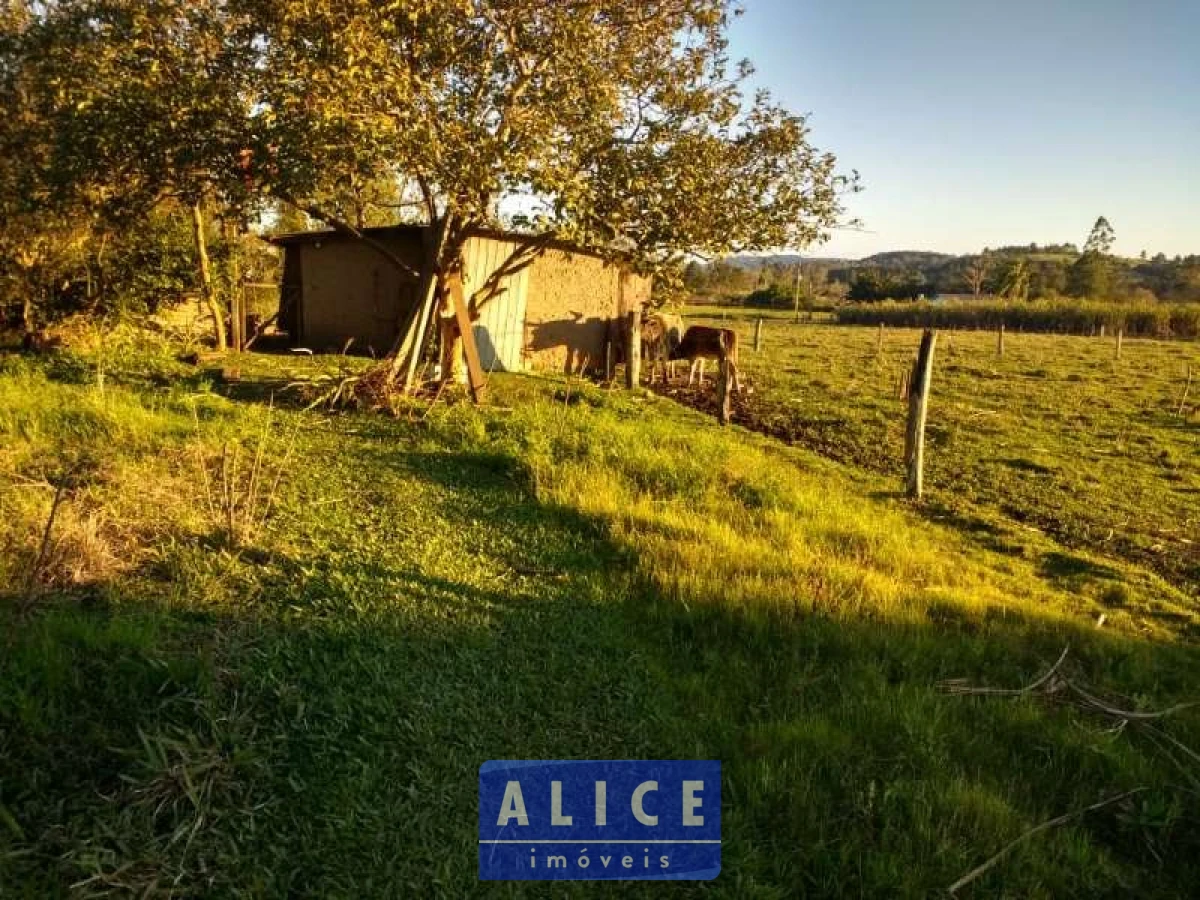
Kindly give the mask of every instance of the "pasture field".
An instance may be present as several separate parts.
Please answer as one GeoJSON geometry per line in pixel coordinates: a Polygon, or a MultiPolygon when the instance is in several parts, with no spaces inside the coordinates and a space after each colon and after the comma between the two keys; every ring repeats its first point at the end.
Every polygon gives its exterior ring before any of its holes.
{"type": "MultiPolygon", "coordinates": [[[[1157,605],[1156,598],[1200,597],[1200,343],[1124,338],[1119,361],[1113,339],[1006,332],[1003,357],[998,354],[996,332],[941,330],[936,351],[927,437],[925,512],[930,518],[950,522],[991,550],[1032,560],[1070,589],[1091,593],[1118,613],[1177,616],[1192,624],[1192,601],[1179,610],[1157,605]],[[1194,380],[1184,399],[1189,366],[1194,380]]],[[[738,328],[743,366],[753,390],[740,404],[734,420],[867,471],[890,476],[889,487],[902,487],[906,402],[899,398],[900,377],[911,367],[921,335],[918,329],[885,329],[880,353],[878,328],[801,323],[779,315],[764,320],[762,352],[753,353],[754,312],[743,311],[687,320],[738,328]]],[[[707,393],[683,391],[681,399],[707,406],[707,393]]]]}
{"type": "MultiPolygon", "coordinates": [[[[490,406],[414,403],[399,416],[304,409],[285,385],[360,363],[257,355],[196,368],[174,362],[171,349],[130,335],[48,358],[0,358],[0,892],[5,896],[545,896],[527,884],[476,882],[477,766],[489,758],[715,758],[723,761],[724,871],[714,883],[674,885],[675,895],[745,898],[935,895],[1039,823],[1131,790],[1136,794],[1024,841],[959,896],[1188,896],[1200,878],[1196,764],[1163,736],[1200,746],[1200,712],[1189,707],[1155,722],[1156,732],[1041,698],[956,697],[938,688],[943,678],[1012,689],[1028,683],[1071,647],[1062,671],[1122,705],[1156,710],[1196,698],[1200,669],[1184,569],[1155,574],[1133,550],[1100,556],[1104,541],[1013,522],[991,500],[1023,478],[1048,495],[1077,444],[995,399],[996,378],[960,395],[962,423],[950,425],[947,363],[1008,371],[1036,397],[1103,384],[1112,404],[1132,390],[1102,364],[1052,388],[1031,370],[1064,371],[1066,362],[1029,357],[1038,346],[1015,340],[1004,363],[939,349],[933,408],[929,510],[898,502],[889,442],[899,407],[887,388],[914,336],[892,335],[884,362],[872,369],[869,332],[817,327],[768,336],[778,347],[747,363],[759,397],[798,422],[799,447],[732,426],[662,398],[553,377],[493,376],[490,406]],[[984,446],[1013,424],[995,479],[972,474],[955,507],[944,484],[949,448],[984,446]]],[[[1143,435],[1171,434],[1168,415],[1146,399],[1146,415],[1103,446],[1129,483],[1092,492],[1158,523],[1171,490],[1196,482],[1183,425],[1172,445],[1181,480],[1143,485],[1143,435]]],[[[597,884],[560,885],[563,896],[651,895],[653,887],[597,884]]],[[[1132,342],[1119,370],[1143,371],[1140,346],[1132,342]]],[[[955,465],[986,473],[983,453],[955,465]]]]}

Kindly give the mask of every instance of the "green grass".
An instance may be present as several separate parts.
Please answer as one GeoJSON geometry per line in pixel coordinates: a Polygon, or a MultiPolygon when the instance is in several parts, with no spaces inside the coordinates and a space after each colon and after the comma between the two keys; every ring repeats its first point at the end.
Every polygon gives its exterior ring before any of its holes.
{"type": "MultiPolygon", "coordinates": [[[[1188,366],[1200,378],[1200,347],[1191,343],[1125,339],[1119,362],[1109,339],[1007,333],[1002,358],[993,332],[941,332],[936,351],[927,437],[927,516],[959,526],[982,546],[1033,562],[1069,590],[1113,598],[1116,608],[1149,620],[1158,612],[1196,626],[1192,612],[1200,584],[1200,523],[1195,510],[1200,490],[1200,413],[1195,383],[1180,414],[1188,366]]],[[[743,423],[888,478],[888,487],[901,487],[906,403],[898,398],[898,381],[914,360],[920,332],[886,328],[882,353],[877,329],[766,322],[762,353],[753,353],[751,320],[735,319],[742,341],[742,364],[754,390],[739,413],[743,423]]]]}
{"type": "MultiPolygon", "coordinates": [[[[0,365],[4,652],[0,654],[0,887],[6,896],[120,893],[267,896],[523,896],[544,890],[476,882],[476,778],[486,758],[721,758],[724,767],[724,869],[716,883],[675,887],[676,892],[720,897],[931,896],[1036,823],[1121,790],[1149,786],[1132,804],[1088,816],[1027,844],[969,889],[975,896],[1182,896],[1197,882],[1197,810],[1184,773],[1133,728],[1116,735],[1083,713],[1036,702],[947,697],[935,683],[954,676],[1003,687],[1026,683],[1071,644],[1073,673],[1147,708],[1193,699],[1200,666],[1186,621],[1114,608],[1045,565],[1045,554],[1079,555],[1042,534],[1020,555],[895,500],[892,473],[830,461],[658,399],[554,379],[495,376],[491,408],[440,405],[404,418],[304,411],[271,390],[329,363],[250,356],[224,384],[215,370],[97,380],[87,358],[47,364],[12,358],[0,365]],[[200,465],[232,442],[291,460],[265,527],[246,545],[233,545],[206,508],[200,465]],[[84,482],[65,501],[43,590],[30,605],[21,589],[53,494],[42,482],[83,459],[84,482]]],[[[1181,590],[1121,559],[1115,585],[1184,608],[1181,590]]],[[[570,896],[650,893],[638,885],[562,885],[570,896]]],[[[1185,710],[1168,725],[1181,740],[1200,744],[1200,715],[1185,710]]]]}

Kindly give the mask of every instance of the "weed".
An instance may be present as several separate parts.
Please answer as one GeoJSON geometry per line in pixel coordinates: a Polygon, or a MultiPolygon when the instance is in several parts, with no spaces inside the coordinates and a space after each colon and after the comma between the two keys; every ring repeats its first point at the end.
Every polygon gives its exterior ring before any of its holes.
{"type": "Polygon", "coordinates": [[[219,455],[206,450],[198,438],[195,448],[195,460],[200,482],[203,488],[203,501],[212,525],[222,536],[223,541],[232,548],[244,548],[257,540],[274,508],[280,484],[291,462],[296,443],[294,430],[281,444],[272,438],[272,416],[270,406],[258,433],[247,446],[240,439],[223,442],[219,455]]]}

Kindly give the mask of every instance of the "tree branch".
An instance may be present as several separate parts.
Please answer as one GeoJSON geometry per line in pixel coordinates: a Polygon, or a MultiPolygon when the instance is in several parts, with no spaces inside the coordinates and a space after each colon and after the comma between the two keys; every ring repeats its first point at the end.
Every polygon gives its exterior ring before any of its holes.
{"type": "Polygon", "coordinates": [[[500,284],[503,279],[519,273],[530,265],[543,254],[555,237],[553,233],[545,233],[531,238],[519,239],[518,245],[509,255],[502,264],[493,271],[483,285],[471,295],[469,308],[473,317],[478,314],[478,310],[502,291],[500,284]]]}
{"type": "Polygon", "coordinates": [[[336,232],[354,238],[379,253],[404,274],[418,280],[421,276],[419,271],[411,266],[383,243],[314,204],[305,204],[285,192],[278,191],[273,195],[332,228],[336,232]]]}
{"type": "Polygon", "coordinates": [[[948,893],[954,895],[959,890],[985,873],[997,864],[1006,855],[1017,846],[1035,835],[1054,827],[1064,824],[1089,812],[1094,811],[1126,799],[1148,789],[1143,786],[1111,796],[1101,801],[1048,820],[1030,829],[1015,839],[988,860],[959,879],[948,888],[948,893]]]}

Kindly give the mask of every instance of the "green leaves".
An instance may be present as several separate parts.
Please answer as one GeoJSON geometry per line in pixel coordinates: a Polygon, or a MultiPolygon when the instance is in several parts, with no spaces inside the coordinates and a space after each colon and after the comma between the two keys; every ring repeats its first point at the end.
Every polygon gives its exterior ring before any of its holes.
{"type": "Polygon", "coordinates": [[[17,72],[38,121],[45,156],[33,179],[64,203],[79,203],[110,218],[140,215],[167,196],[215,201],[218,210],[245,213],[278,198],[357,226],[449,216],[464,229],[498,222],[511,202],[520,197],[526,225],[630,261],[643,272],[666,273],[680,256],[803,245],[820,240],[842,215],[841,196],[858,182],[837,172],[833,156],[811,147],[806,120],[777,105],[766,92],[744,95],[751,66],[728,59],[726,31],[732,10],[726,0],[677,0],[630,5],[626,0],[582,0],[569,4],[524,0],[414,0],[380,3],[369,0],[161,0],[63,0],[50,6],[20,2],[6,20],[0,72],[17,72]]]}
{"type": "Polygon", "coordinates": [[[1095,223],[1084,246],[1084,253],[1094,252],[1101,254],[1108,254],[1115,239],[1115,233],[1112,227],[1104,216],[1100,216],[1095,223]]]}

